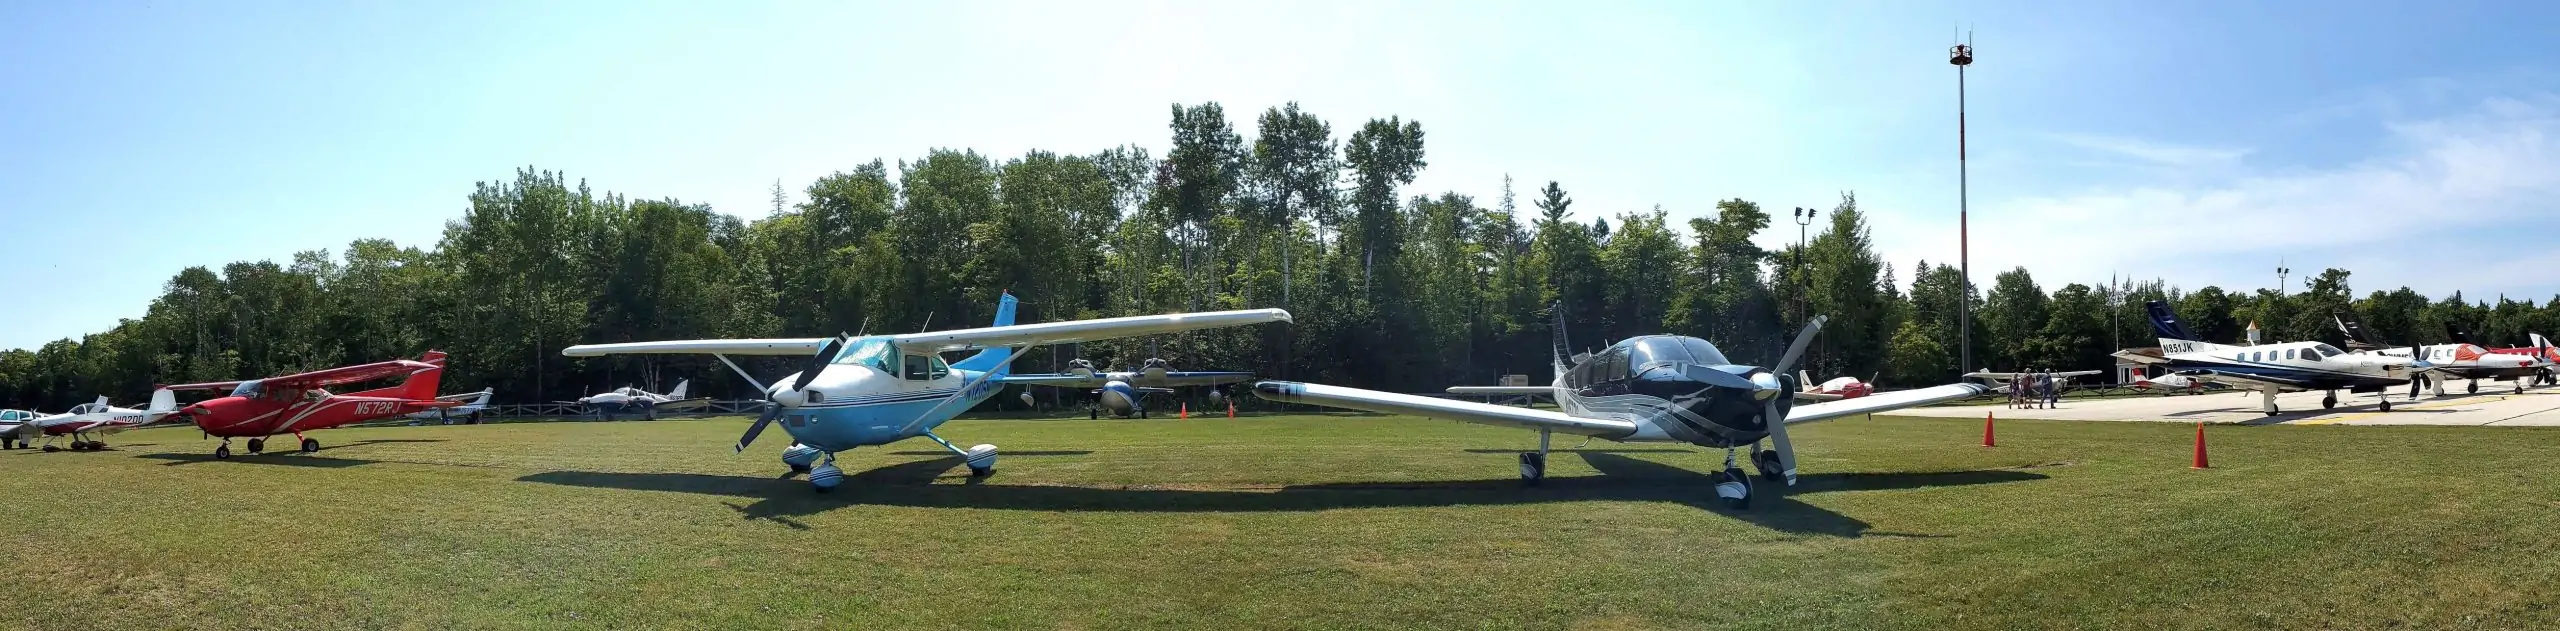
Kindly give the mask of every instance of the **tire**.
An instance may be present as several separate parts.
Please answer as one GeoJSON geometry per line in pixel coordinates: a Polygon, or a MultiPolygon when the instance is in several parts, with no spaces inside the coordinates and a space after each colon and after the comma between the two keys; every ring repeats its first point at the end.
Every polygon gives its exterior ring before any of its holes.
{"type": "Polygon", "coordinates": [[[251,438],[246,441],[246,452],[252,454],[259,454],[263,453],[266,441],[262,438],[251,438]]]}
{"type": "Polygon", "coordinates": [[[2392,407],[2386,396],[2380,403],[2380,411],[2386,413],[2390,411],[2392,407]]]}
{"type": "Polygon", "coordinates": [[[2467,384],[2466,389],[2466,394],[2476,394],[2478,391],[2478,385],[2476,381],[2473,381],[2467,384]]]}
{"type": "Polygon", "coordinates": [[[2322,409],[2333,409],[2337,403],[2337,399],[2333,396],[2329,396],[2323,398],[2322,405],[2322,409]]]}
{"type": "Polygon", "coordinates": [[[303,453],[316,453],[320,448],[319,440],[306,438],[301,441],[300,450],[303,453]]]}
{"type": "Polygon", "coordinates": [[[1782,464],[1774,450],[1763,450],[1753,454],[1752,461],[1760,473],[1760,480],[1767,482],[1783,482],[1782,464]]]}
{"type": "Polygon", "coordinates": [[[218,460],[227,459],[232,456],[228,444],[217,447],[213,454],[214,458],[218,460]]]}
{"type": "Polygon", "coordinates": [[[1098,420],[1099,416],[1098,409],[1089,409],[1089,420],[1098,420]]]}

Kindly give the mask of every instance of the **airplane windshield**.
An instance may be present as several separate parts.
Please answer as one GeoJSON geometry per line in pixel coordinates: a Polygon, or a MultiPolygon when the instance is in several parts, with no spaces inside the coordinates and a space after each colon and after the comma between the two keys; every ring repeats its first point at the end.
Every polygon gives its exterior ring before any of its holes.
{"type": "Polygon", "coordinates": [[[885,339],[872,338],[857,341],[843,350],[832,363],[839,365],[859,365],[868,366],[883,372],[895,373],[889,362],[891,354],[890,346],[885,339]]]}
{"type": "Polygon", "coordinates": [[[262,393],[262,382],[253,380],[243,382],[235,387],[229,396],[254,398],[258,396],[262,393]]]}
{"type": "Polygon", "coordinates": [[[1683,338],[1682,343],[1687,349],[1692,357],[1692,361],[1702,364],[1719,365],[1726,365],[1732,363],[1712,344],[1702,339],[1696,338],[1683,338]]]}
{"type": "Polygon", "coordinates": [[[2313,347],[2322,357],[2333,357],[2344,354],[2341,350],[2335,347],[2323,343],[2318,344],[2313,347]]]}

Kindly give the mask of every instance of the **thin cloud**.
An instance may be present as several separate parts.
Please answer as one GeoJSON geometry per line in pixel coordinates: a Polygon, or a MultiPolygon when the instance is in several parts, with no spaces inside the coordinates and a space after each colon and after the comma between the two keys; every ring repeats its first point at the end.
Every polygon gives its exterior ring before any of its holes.
{"type": "Polygon", "coordinates": [[[2250,149],[2169,144],[2138,139],[2092,134],[2049,134],[2050,138],[2068,145],[2133,159],[2160,166],[2183,168],[2231,164],[2250,154],[2250,149]]]}

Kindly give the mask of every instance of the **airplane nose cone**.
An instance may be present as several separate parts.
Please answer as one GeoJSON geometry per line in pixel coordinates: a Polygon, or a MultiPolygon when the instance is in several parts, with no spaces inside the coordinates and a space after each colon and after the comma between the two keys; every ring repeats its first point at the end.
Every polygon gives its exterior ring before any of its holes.
{"type": "Polygon", "coordinates": [[[1784,388],[1776,376],[1765,372],[1752,374],[1750,381],[1758,388],[1752,392],[1752,399],[1759,401],[1766,401],[1775,397],[1782,393],[1784,388]]]}

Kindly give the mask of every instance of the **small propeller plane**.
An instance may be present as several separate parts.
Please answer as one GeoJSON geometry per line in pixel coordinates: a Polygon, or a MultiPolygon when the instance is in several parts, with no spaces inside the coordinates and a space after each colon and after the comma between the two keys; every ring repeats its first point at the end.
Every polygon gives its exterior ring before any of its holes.
{"type": "MultiPolygon", "coordinates": [[[[1070,360],[1066,372],[1053,374],[1021,374],[1002,377],[1004,383],[1069,388],[1085,388],[1096,397],[1088,417],[1097,419],[1105,410],[1120,418],[1148,418],[1144,398],[1150,394],[1168,394],[1174,392],[1172,388],[1190,386],[1219,386],[1251,380],[1254,374],[1247,372],[1174,371],[1165,359],[1149,358],[1138,371],[1097,372],[1091,361],[1080,359],[1070,360]]],[[[1226,393],[1213,387],[1209,394],[1213,402],[1222,400],[1226,393]]],[[[1024,392],[1025,402],[1031,402],[1030,393],[1024,392]]]]}
{"type": "Polygon", "coordinates": [[[2139,378],[2129,385],[2133,388],[2165,394],[2190,393],[2201,393],[2207,390],[2209,383],[2198,378],[2172,373],[2154,377],[2139,378]]]}
{"type": "Polygon", "coordinates": [[[992,327],[906,334],[786,339],[691,340],[580,345],[563,349],[563,355],[579,357],[645,353],[712,354],[765,394],[768,405],[733,447],[741,453],[776,419],[797,442],[783,452],[783,461],[795,471],[806,471],[813,487],[822,492],[842,483],[843,472],[835,463],[837,454],[862,446],[882,445],[921,436],[962,457],[975,478],[992,474],[998,455],[996,446],[983,443],[964,450],[934,433],[933,429],[1003,389],[1008,366],[1031,347],[1291,320],[1290,314],[1279,308],[1127,317],[1020,325],[1013,324],[1017,300],[1008,293],[1001,298],[992,327]],[[729,360],[728,355],[809,355],[808,366],[767,386],[729,360]],[[946,363],[941,352],[979,350],[960,362],[946,363]]]}
{"type": "MultiPolygon", "coordinates": [[[[1795,394],[1799,399],[1821,401],[1861,397],[1875,393],[1873,382],[1881,377],[1879,373],[1868,380],[1862,381],[1850,376],[1844,376],[1821,382],[1795,394]]],[[[1798,384],[1815,384],[1808,372],[1803,370],[1797,370],[1798,384]]]]}
{"type": "MultiPolygon", "coordinates": [[[[1761,480],[1792,485],[1797,481],[1796,456],[1786,430],[1791,425],[1970,398],[1990,391],[1985,385],[1961,383],[1795,406],[1798,384],[1792,370],[1820,329],[1823,317],[1808,323],[1772,369],[1732,363],[1712,343],[1693,337],[1657,335],[1628,338],[1590,356],[1570,356],[1559,307],[1554,342],[1555,381],[1542,392],[1553,396],[1562,410],[1545,410],[1297,382],[1261,381],[1252,387],[1258,396],[1278,401],[1532,429],[1539,431],[1539,450],[1519,454],[1521,478],[1532,485],[1543,479],[1552,434],[1561,432],[1622,442],[1682,442],[1726,450],[1726,465],[1714,490],[1729,508],[1747,508],[1753,495],[1752,480],[1735,465],[1735,449],[1748,446],[1761,480]],[[1774,449],[1758,448],[1767,439],[1774,449]]],[[[1524,388],[1498,386],[1466,394],[1516,394],[1524,388]]]]}
{"type": "Polygon", "coordinates": [[[681,380],[666,394],[651,393],[638,387],[629,386],[581,398],[574,402],[585,406],[611,421],[615,414],[637,410],[645,419],[654,420],[659,409],[674,412],[701,409],[709,403],[709,398],[686,399],[689,380],[681,380]]]}
{"type": "MultiPolygon", "coordinates": [[[[2477,394],[2480,379],[2512,382],[2516,393],[2523,394],[2527,380],[2537,378],[2552,365],[2546,354],[2527,349],[2522,352],[2492,351],[2471,342],[2465,334],[2448,323],[2446,327],[2447,337],[2454,343],[2406,347],[2390,347],[2366,335],[2363,327],[2352,318],[2342,314],[2333,314],[2333,320],[2355,345],[2374,349],[2372,353],[2386,356],[2421,359],[2432,366],[2431,370],[2421,371],[2433,395],[2443,396],[2443,382],[2447,379],[2468,379],[2466,393],[2477,394]]],[[[2410,397],[2417,397],[2418,386],[2413,382],[2410,397]]]]}
{"type": "Polygon", "coordinates": [[[485,388],[480,392],[438,396],[439,400],[455,402],[459,405],[451,407],[442,407],[404,415],[408,418],[419,421],[438,421],[450,424],[456,416],[476,422],[479,418],[490,406],[494,388],[485,388]]]}
{"type": "Polygon", "coordinates": [[[2138,363],[2164,366],[2173,374],[2262,393],[2262,411],[2270,417],[2280,412],[2275,399],[2279,393],[2293,391],[2327,391],[2321,407],[2332,408],[2337,404],[2336,390],[2376,394],[2381,412],[2391,411],[2386,387],[2412,382],[2412,377],[2434,368],[2423,359],[2368,353],[2349,353],[2322,342],[2296,342],[2240,346],[2229,346],[2196,341],[2165,302],[2149,301],[2145,304],[2161,346],[2159,355],[2121,350],[2114,356],[2138,363]]]}
{"type": "Polygon", "coordinates": [[[215,459],[229,459],[231,438],[246,436],[248,453],[263,453],[266,437],[291,433],[298,439],[301,453],[318,452],[321,443],[303,436],[301,432],[461,405],[436,396],[446,353],[428,350],[421,360],[396,360],[253,380],[163,386],[163,390],[227,390],[229,395],[190,404],[179,410],[207,435],[224,439],[214,452],[215,459]],[[330,393],[327,386],[367,382],[392,377],[405,377],[399,384],[379,389],[342,394],[330,393]]]}
{"type": "Polygon", "coordinates": [[[171,415],[175,410],[174,395],[165,389],[156,391],[149,409],[136,409],[117,407],[110,404],[107,396],[101,396],[95,402],[76,406],[66,413],[30,419],[27,423],[40,429],[47,436],[42,450],[49,452],[60,450],[52,445],[54,438],[67,435],[73,438],[69,448],[74,451],[93,451],[106,449],[107,445],[102,438],[91,438],[92,435],[102,436],[157,423],[171,415]]]}
{"type": "Polygon", "coordinates": [[[34,439],[43,435],[42,429],[31,422],[43,415],[28,410],[0,409],[0,449],[16,449],[22,447],[32,447],[34,439]]]}
{"type": "Polygon", "coordinates": [[[2560,347],[2554,347],[2547,338],[2537,333],[2528,334],[2530,344],[2525,346],[2490,348],[2490,352],[2523,355],[2539,358],[2542,364],[2536,376],[2537,383],[2544,385],[2560,385],[2560,370],[2555,370],[2555,364],[2560,364],[2560,347]]]}

